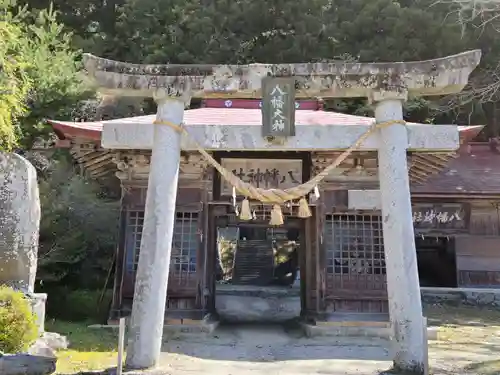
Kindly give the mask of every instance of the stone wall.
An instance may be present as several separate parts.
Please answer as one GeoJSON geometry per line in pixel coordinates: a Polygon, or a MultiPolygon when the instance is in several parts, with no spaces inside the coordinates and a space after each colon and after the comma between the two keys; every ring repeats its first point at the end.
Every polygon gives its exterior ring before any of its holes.
{"type": "Polygon", "coordinates": [[[462,304],[464,305],[488,307],[498,309],[500,309],[500,289],[486,288],[440,288],[422,287],[421,290],[422,302],[428,304],[445,304],[458,305],[462,304]]]}

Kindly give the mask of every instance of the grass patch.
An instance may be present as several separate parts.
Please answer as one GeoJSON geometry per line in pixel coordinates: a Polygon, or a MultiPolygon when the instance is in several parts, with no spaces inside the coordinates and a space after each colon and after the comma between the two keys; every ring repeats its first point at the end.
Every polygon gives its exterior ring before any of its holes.
{"type": "Polygon", "coordinates": [[[58,359],[57,365],[56,374],[72,374],[83,371],[100,370],[116,366],[117,356],[117,329],[103,328],[88,328],[88,324],[80,322],[76,323],[59,321],[47,321],[45,328],[47,331],[60,333],[68,338],[70,345],[67,350],[58,351],[57,355],[58,359]]]}

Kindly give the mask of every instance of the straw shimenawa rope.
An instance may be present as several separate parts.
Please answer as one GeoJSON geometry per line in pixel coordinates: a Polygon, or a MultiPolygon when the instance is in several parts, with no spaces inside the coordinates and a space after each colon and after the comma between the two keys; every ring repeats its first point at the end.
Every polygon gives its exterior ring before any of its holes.
{"type": "Polygon", "coordinates": [[[300,185],[287,189],[262,189],[245,182],[231,172],[227,170],[220,164],[195,141],[183,127],[168,121],[157,121],[153,124],[168,126],[180,133],[185,133],[194,144],[203,157],[218,171],[223,178],[241,194],[248,198],[256,200],[265,203],[280,205],[286,202],[296,200],[302,198],[309,193],[327,176],[345,160],[351,153],[359,148],[362,144],[375,130],[397,124],[406,124],[405,120],[393,120],[374,124],[354,142],[355,143],[337,157],[333,162],[317,175],[308,181],[300,185]]]}

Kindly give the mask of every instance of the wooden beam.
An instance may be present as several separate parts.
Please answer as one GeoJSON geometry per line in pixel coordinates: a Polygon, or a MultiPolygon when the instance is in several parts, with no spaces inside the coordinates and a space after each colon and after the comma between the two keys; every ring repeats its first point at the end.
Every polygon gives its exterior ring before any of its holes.
{"type": "Polygon", "coordinates": [[[89,168],[94,165],[96,164],[100,164],[103,162],[108,162],[113,158],[114,154],[109,152],[100,155],[96,155],[91,158],[85,158],[82,162],[85,168],[89,168]]]}
{"type": "Polygon", "coordinates": [[[425,161],[421,159],[418,156],[413,159],[413,166],[418,167],[416,168],[421,168],[434,170],[439,172],[443,169],[433,164],[426,163],[425,161]]]}

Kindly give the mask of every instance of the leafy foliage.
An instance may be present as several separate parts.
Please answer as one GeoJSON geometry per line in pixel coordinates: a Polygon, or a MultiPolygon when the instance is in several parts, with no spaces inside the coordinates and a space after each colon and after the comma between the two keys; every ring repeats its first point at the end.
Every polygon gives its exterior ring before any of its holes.
{"type": "Polygon", "coordinates": [[[37,277],[45,283],[49,282],[62,282],[67,286],[77,285],[81,287],[102,288],[104,280],[112,265],[114,250],[117,242],[119,210],[119,202],[106,197],[97,183],[76,174],[73,168],[65,159],[61,159],[53,163],[45,179],[40,182],[40,191],[42,211],[42,217],[40,227],[40,245],[37,277]]]}
{"type": "Polygon", "coordinates": [[[37,137],[46,135],[48,130],[44,120],[48,118],[68,118],[73,108],[79,101],[93,94],[86,87],[78,72],[81,68],[77,61],[78,54],[71,45],[71,35],[65,32],[62,25],[56,22],[56,13],[51,8],[32,13],[25,8],[14,8],[13,3],[4,2],[0,9],[0,61],[2,68],[0,75],[0,134],[3,141],[0,147],[10,148],[20,142],[22,146],[29,148],[37,137]]]}
{"type": "Polygon", "coordinates": [[[25,298],[23,293],[19,291],[14,291],[11,287],[0,286],[0,351],[8,353],[16,353],[26,349],[35,340],[38,335],[38,329],[35,321],[35,317],[31,309],[29,301],[25,298]]]}
{"type": "Polygon", "coordinates": [[[100,288],[84,289],[79,285],[75,285],[71,287],[53,284],[45,288],[41,288],[49,295],[46,306],[46,314],[54,319],[60,319],[66,321],[81,321],[94,322],[98,324],[105,324],[109,315],[109,307],[111,303],[112,294],[112,290],[101,291],[102,284],[100,288]]]}
{"type": "Polygon", "coordinates": [[[10,23],[12,16],[7,10],[5,2],[0,2],[0,149],[7,149],[12,147],[16,143],[17,118],[25,114],[26,110],[24,102],[32,83],[25,70],[29,64],[27,58],[24,54],[25,48],[25,42],[22,29],[18,25],[10,23]]]}
{"type": "MultiPolygon", "coordinates": [[[[58,18],[68,30],[74,32],[73,42],[88,52],[123,61],[153,63],[194,63],[313,62],[338,60],[361,61],[401,61],[429,59],[456,53],[473,48],[481,48],[485,54],[482,65],[474,74],[482,82],[488,82],[500,56],[496,41],[497,31],[492,28],[480,27],[482,18],[478,17],[470,27],[463,27],[463,16],[464,4],[471,0],[320,0],[287,2],[280,0],[116,0],[103,2],[98,0],[78,0],[70,3],[62,0],[54,0],[55,9],[59,11],[58,18]],[[453,3],[458,11],[451,11],[449,3],[453,3]]],[[[411,121],[431,122],[436,119],[442,122],[483,122],[492,116],[492,111],[477,111],[481,106],[475,105],[460,108],[461,104],[471,100],[467,97],[456,96],[442,100],[416,100],[408,103],[406,113],[411,121]]],[[[363,100],[338,101],[327,103],[327,108],[361,114],[370,113],[371,109],[363,100]]],[[[51,0],[25,0],[33,10],[48,8],[51,0]]],[[[482,103],[486,96],[482,91],[482,98],[475,100],[482,103]]],[[[497,101],[497,97],[489,97],[488,101],[497,101]]],[[[482,4],[492,0],[481,0],[482,4]]]]}
{"type": "Polygon", "coordinates": [[[36,138],[42,135],[46,135],[49,128],[45,122],[46,118],[71,118],[72,110],[80,101],[94,95],[87,88],[79,72],[82,66],[77,62],[78,52],[72,50],[70,35],[63,32],[63,25],[56,23],[56,14],[50,9],[34,15],[29,14],[25,15],[24,24],[32,20],[26,31],[28,38],[26,57],[33,63],[26,71],[32,81],[32,89],[27,101],[28,111],[26,116],[21,119],[23,132],[22,136],[25,146],[29,147],[36,138]]]}

